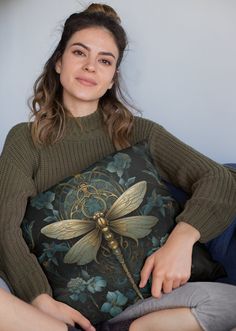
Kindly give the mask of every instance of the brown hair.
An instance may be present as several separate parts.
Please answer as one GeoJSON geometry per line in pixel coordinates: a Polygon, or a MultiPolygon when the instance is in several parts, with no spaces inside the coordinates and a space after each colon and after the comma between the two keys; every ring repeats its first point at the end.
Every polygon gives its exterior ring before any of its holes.
{"type": "MultiPolygon", "coordinates": [[[[32,137],[35,143],[44,144],[53,144],[62,138],[65,130],[66,118],[68,112],[63,105],[62,94],[62,88],[59,76],[55,70],[56,63],[63,54],[68,41],[74,33],[80,30],[91,27],[101,27],[105,28],[111,32],[115,41],[119,51],[119,55],[117,63],[117,69],[122,60],[127,43],[126,33],[120,24],[120,19],[112,7],[102,4],[91,4],[87,9],[82,12],[73,14],[66,20],[60,41],[54,52],[45,65],[43,71],[34,84],[34,95],[32,99],[31,106],[32,117],[34,118],[31,128],[32,137]]],[[[103,117],[105,126],[112,141],[117,150],[130,146],[129,137],[133,122],[133,115],[129,109],[124,105],[129,105],[122,93],[119,81],[119,73],[117,72],[114,78],[114,85],[99,99],[99,104],[102,110],[103,117]]]]}

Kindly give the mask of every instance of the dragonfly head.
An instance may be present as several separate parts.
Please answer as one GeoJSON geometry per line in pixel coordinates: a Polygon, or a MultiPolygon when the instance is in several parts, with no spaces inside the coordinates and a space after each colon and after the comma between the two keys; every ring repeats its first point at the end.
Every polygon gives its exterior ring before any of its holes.
{"type": "Polygon", "coordinates": [[[97,213],[93,216],[93,218],[96,222],[100,229],[106,228],[108,224],[107,220],[104,218],[104,214],[99,212],[97,213]]]}
{"type": "Polygon", "coordinates": [[[104,214],[100,212],[98,212],[94,214],[93,218],[95,221],[99,219],[99,218],[103,218],[104,216],[104,214]]]}

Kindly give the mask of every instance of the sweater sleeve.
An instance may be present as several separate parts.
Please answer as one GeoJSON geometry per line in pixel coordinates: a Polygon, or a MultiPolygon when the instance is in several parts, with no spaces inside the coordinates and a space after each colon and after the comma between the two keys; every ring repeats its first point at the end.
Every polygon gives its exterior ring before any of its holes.
{"type": "Polygon", "coordinates": [[[24,215],[28,198],[36,194],[36,190],[33,178],[33,174],[36,168],[37,158],[29,138],[30,137],[26,124],[17,126],[10,131],[6,140],[2,154],[0,158],[0,183],[1,187],[0,194],[0,239],[1,265],[0,267],[14,292],[19,298],[29,302],[42,293],[46,293],[51,294],[51,290],[46,277],[43,272],[35,256],[31,254],[22,236],[21,228],[20,228],[24,215]]]}
{"type": "Polygon", "coordinates": [[[149,148],[155,165],[161,173],[162,177],[178,187],[181,188],[189,194],[190,198],[186,203],[183,211],[177,216],[176,221],[179,222],[183,221],[192,225],[201,233],[200,242],[206,242],[214,238],[223,232],[232,222],[236,215],[236,172],[217,163],[193,149],[175,137],[158,124],[152,121],[135,116],[135,120],[132,138],[132,144],[142,140],[148,141],[149,148]]]}
{"type": "Polygon", "coordinates": [[[232,221],[236,214],[236,182],[229,170],[223,166],[211,160],[182,142],[157,124],[153,124],[150,131],[149,140],[150,151],[156,165],[162,169],[166,175],[168,180],[178,187],[181,188],[190,194],[190,198],[186,203],[183,211],[176,219],[177,222],[183,221],[188,223],[195,227],[201,233],[200,242],[207,242],[223,232],[232,221]]]}

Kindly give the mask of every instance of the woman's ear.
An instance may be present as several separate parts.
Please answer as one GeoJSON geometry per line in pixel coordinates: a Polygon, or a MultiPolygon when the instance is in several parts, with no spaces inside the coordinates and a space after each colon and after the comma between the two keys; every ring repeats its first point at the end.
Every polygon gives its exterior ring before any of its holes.
{"type": "Polygon", "coordinates": [[[118,78],[119,70],[117,69],[109,86],[108,89],[111,89],[115,82],[118,78]]]}
{"type": "Polygon", "coordinates": [[[111,89],[114,83],[114,79],[110,84],[108,88],[109,89],[111,89]]]}
{"type": "Polygon", "coordinates": [[[57,61],[55,66],[55,70],[59,75],[61,72],[61,58],[58,60],[57,61]]]}

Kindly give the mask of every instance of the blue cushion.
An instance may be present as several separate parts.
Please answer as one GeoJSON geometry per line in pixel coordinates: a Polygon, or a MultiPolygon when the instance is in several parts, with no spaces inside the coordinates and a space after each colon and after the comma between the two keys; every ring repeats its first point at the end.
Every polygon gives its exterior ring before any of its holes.
{"type": "Polygon", "coordinates": [[[206,245],[213,259],[217,261],[222,263],[227,273],[227,277],[218,280],[220,281],[236,285],[236,260],[235,256],[236,252],[236,217],[233,222],[221,235],[210,241],[206,245]]]}
{"type": "MultiPolygon", "coordinates": [[[[227,273],[227,277],[219,280],[220,281],[236,285],[236,228],[236,216],[234,220],[231,224],[223,233],[214,239],[208,242],[206,245],[210,253],[215,260],[222,263],[227,273]]],[[[236,168],[236,164],[231,163],[226,165],[232,167],[236,168]]]]}
{"type": "MultiPolygon", "coordinates": [[[[224,267],[227,273],[227,277],[219,279],[218,281],[224,282],[236,285],[236,242],[236,216],[235,219],[227,229],[220,235],[207,243],[206,242],[206,247],[207,247],[213,259],[223,264],[224,267]]],[[[187,193],[169,183],[166,183],[173,196],[183,207],[188,197],[187,193]]],[[[236,164],[232,163],[229,163],[225,165],[236,169],[236,164]]]]}

